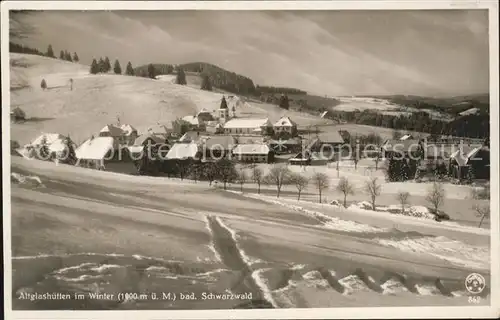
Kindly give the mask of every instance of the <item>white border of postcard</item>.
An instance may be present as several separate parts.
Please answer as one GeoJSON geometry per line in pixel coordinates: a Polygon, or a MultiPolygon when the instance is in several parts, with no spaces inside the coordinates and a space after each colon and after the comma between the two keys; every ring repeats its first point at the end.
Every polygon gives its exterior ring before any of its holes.
{"type": "Polygon", "coordinates": [[[476,0],[418,1],[412,0],[390,1],[371,1],[210,1],[206,2],[196,1],[149,1],[145,2],[133,1],[7,1],[1,3],[1,13],[2,103],[3,180],[4,264],[4,302],[6,319],[129,319],[296,319],[361,318],[493,318],[500,316],[499,241],[499,213],[498,197],[491,197],[491,212],[496,213],[491,216],[491,306],[428,307],[328,308],[284,309],[220,310],[205,310],[145,311],[141,310],[113,311],[12,311],[11,294],[12,278],[10,224],[10,155],[9,151],[10,137],[9,105],[10,93],[8,85],[10,81],[8,33],[9,23],[8,10],[17,9],[48,10],[171,10],[175,9],[220,10],[382,10],[404,9],[408,10],[431,9],[489,9],[490,63],[490,100],[492,161],[491,166],[491,176],[495,178],[491,184],[491,195],[499,195],[498,179],[499,175],[499,126],[498,73],[499,67],[498,52],[498,0],[476,0]]]}

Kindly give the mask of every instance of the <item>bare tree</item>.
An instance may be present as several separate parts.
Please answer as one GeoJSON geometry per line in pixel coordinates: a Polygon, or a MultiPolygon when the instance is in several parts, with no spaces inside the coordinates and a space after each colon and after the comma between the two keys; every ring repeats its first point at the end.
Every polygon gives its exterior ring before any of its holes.
{"type": "Polygon", "coordinates": [[[240,169],[236,178],[237,181],[240,185],[240,191],[243,192],[243,186],[246,181],[247,183],[248,177],[246,173],[243,168],[240,168],[240,169]]]}
{"type": "Polygon", "coordinates": [[[380,154],[378,151],[374,160],[375,162],[375,170],[378,170],[378,166],[381,159],[380,154]]]}
{"type": "Polygon", "coordinates": [[[212,162],[206,162],[202,167],[202,175],[209,181],[209,185],[211,186],[213,181],[215,180],[218,175],[217,168],[216,164],[212,162]]]}
{"type": "Polygon", "coordinates": [[[312,181],[318,190],[319,194],[319,201],[321,204],[322,200],[322,194],[323,190],[325,190],[329,188],[329,176],[324,173],[316,172],[311,178],[312,181]]]}
{"type": "Polygon", "coordinates": [[[342,177],[336,187],[336,190],[343,193],[344,195],[344,199],[343,203],[344,207],[347,207],[347,196],[350,195],[354,194],[354,187],[346,177],[342,177]]]}
{"type": "Polygon", "coordinates": [[[381,191],[381,185],[378,181],[378,177],[373,177],[368,181],[366,182],[365,186],[365,190],[369,193],[371,201],[372,206],[372,210],[376,211],[376,197],[380,195],[381,191]]]}
{"type": "Polygon", "coordinates": [[[292,175],[291,176],[291,181],[296,187],[298,191],[298,196],[297,200],[300,200],[301,193],[307,186],[309,182],[308,178],[300,174],[294,174],[292,175]]]}
{"type": "Polygon", "coordinates": [[[433,182],[432,186],[429,190],[426,197],[426,200],[431,204],[435,214],[439,213],[438,212],[438,208],[444,203],[445,196],[445,192],[444,188],[442,184],[438,182],[433,182]]]}
{"type": "Polygon", "coordinates": [[[401,205],[401,210],[403,214],[405,213],[405,209],[407,204],[408,204],[408,199],[410,195],[408,192],[400,191],[399,193],[398,191],[397,198],[398,200],[401,205]]]}
{"type": "Polygon", "coordinates": [[[221,181],[223,182],[225,191],[227,188],[227,183],[232,183],[236,178],[237,180],[238,174],[235,168],[235,163],[228,159],[223,159],[219,160],[217,164],[217,171],[221,181]]]}
{"type": "Polygon", "coordinates": [[[472,193],[472,197],[476,202],[472,208],[475,212],[476,216],[481,218],[478,227],[481,227],[482,223],[483,223],[484,219],[490,219],[490,189],[488,185],[483,188],[478,190],[474,188],[471,192],[472,193]]]}
{"type": "Polygon", "coordinates": [[[286,166],[282,165],[274,165],[270,170],[268,174],[265,177],[264,181],[268,184],[272,184],[276,186],[277,192],[277,197],[279,198],[282,186],[285,184],[289,184],[290,183],[290,179],[291,171],[286,166]]]}
{"type": "Polygon", "coordinates": [[[260,194],[260,192],[262,181],[264,177],[262,169],[258,167],[258,166],[254,164],[252,167],[252,179],[258,186],[258,194],[260,194]]]}

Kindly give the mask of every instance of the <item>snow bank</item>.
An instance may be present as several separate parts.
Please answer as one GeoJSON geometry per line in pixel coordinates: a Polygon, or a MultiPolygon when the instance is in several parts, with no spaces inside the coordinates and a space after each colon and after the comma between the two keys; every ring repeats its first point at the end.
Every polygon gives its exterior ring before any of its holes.
{"type": "Polygon", "coordinates": [[[422,254],[428,254],[447,261],[455,265],[486,270],[490,268],[490,249],[487,247],[469,245],[460,241],[448,239],[448,238],[440,236],[441,237],[426,237],[414,239],[395,240],[389,239],[373,239],[377,242],[383,245],[392,247],[407,252],[422,254]]]}
{"type": "Polygon", "coordinates": [[[350,232],[369,233],[373,233],[385,231],[385,229],[378,228],[348,220],[343,220],[333,217],[327,215],[316,211],[310,210],[294,204],[288,203],[284,200],[278,200],[267,196],[252,194],[245,194],[244,196],[264,201],[282,206],[292,210],[300,212],[305,214],[316,219],[322,223],[323,227],[334,230],[350,232]]]}
{"type": "Polygon", "coordinates": [[[397,205],[383,206],[376,206],[377,211],[373,211],[370,203],[366,201],[355,203],[349,206],[348,209],[353,210],[361,210],[368,211],[376,213],[381,211],[384,212],[388,212],[416,218],[428,219],[435,220],[435,215],[431,213],[427,207],[423,206],[413,206],[406,208],[404,213],[401,212],[401,206],[397,205]]]}
{"type": "Polygon", "coordinates": [[[12,174],[11,172],[11,182],[17,184],[27,186],[36,187],[40,187],[44,186],[41,180],[38,176],[27,176],[17,173],[13,172],[12,174]]]}

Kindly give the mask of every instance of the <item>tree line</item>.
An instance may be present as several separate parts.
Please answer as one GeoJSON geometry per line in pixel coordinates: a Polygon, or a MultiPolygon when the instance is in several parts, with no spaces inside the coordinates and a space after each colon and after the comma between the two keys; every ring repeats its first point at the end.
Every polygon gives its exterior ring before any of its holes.
{"type": "MultiPolygon", "coordinates": [[[[35,48],[32,48],[28,46],[24,45],[17,44],[9,41],[9,52],[22,53],[27,54],[31,54],[53,58],[56,58],[52,45],[49,44],[47,50],[43,52],[35,48]]],[[[71,62],[79,62],[78,54],[74,51],[73,55],[67,50],[61,50],[60,52],[59,59],[71,62]]]]}
{"type": "MultiPolygon", "coordinates": [[[[112,68],[110,60],[107,56],[103,59],[101,56],[97,61],[94,57],[90,67],[90,73],[93,74],[104,73],[108,73],[112,70],[113,74],[122,74],[122,69],[120,63],[118,59],[116,59],[112,68]]],[[[134,70],[130,61],[127,64],[124,74],[132,76],[135,75],[134,70]]]]}
{"type": "Polygon", "coordinates": [[[259,94],[289,94],[306,95],[307,93],[308,92],[299,89],[286,87],[282,87],[266,86],[257,85],[256,88],[256,93],[259,94]]]}
{"type": "Polygon", "coordinates": [[[408,116],[402,115],[397,116],[395,115],[383,114],[369,110],[359,111],[339,111],[333,110],[328,113],[326,117],[335,120],[341,120],[352,123],[375,126],[400,130],[404,130],[422,132],[437,135],[450,135],[454,136],[482,138],[489,137],[490,131],[489,116],[483,115],[469,115],[458,118],[452,121],[445,121],[431,118],[427,112],[416,112],[408,116]]]}

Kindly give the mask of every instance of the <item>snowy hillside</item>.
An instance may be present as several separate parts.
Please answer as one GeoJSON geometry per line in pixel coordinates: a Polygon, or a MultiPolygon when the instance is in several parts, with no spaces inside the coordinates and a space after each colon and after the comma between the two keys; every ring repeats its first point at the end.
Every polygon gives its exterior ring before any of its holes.
{"type": "MultiPolygon", "coordinates": [[[[118,116],[122,123],[132,123],[139,131],[143,131],[153,124],[159,123],[168,125],[177,118],[194,114],[203,108],[214,111],[219,107],[222,94],[200,90],[193,85],[183,86],[174,84],[171,76],[162,76],[161,81],[144,78],[110,74],[89,75],[88,66],[39,56],[11,53],[11,88],[16,87],[11,96],[11,107],[20,106],[32,120],[21,124],[15,124],[11,126],[12,139],[17,140],[21,143],[26,143],[45,131],[56,132],[66,135],[70,134],[75,141],[80,142],[97,132],[106,124],[116,122],[118,116]],[[40,84],[42,79],[46,79],[48,90],[42,90],[40,84]],[[73,79],[73,90],[70,89],[70,79],[73,79]]],[[[228,100],[229,107],[236,106],[236,115],[240,117],[269,117],[272,122],[278,120],[285,112],[301,125],[312,124],[325,121],[318,117],[291,111],[287,112],[274,105],[255,103],[237,103],[238,97],[228,100]]]]}

